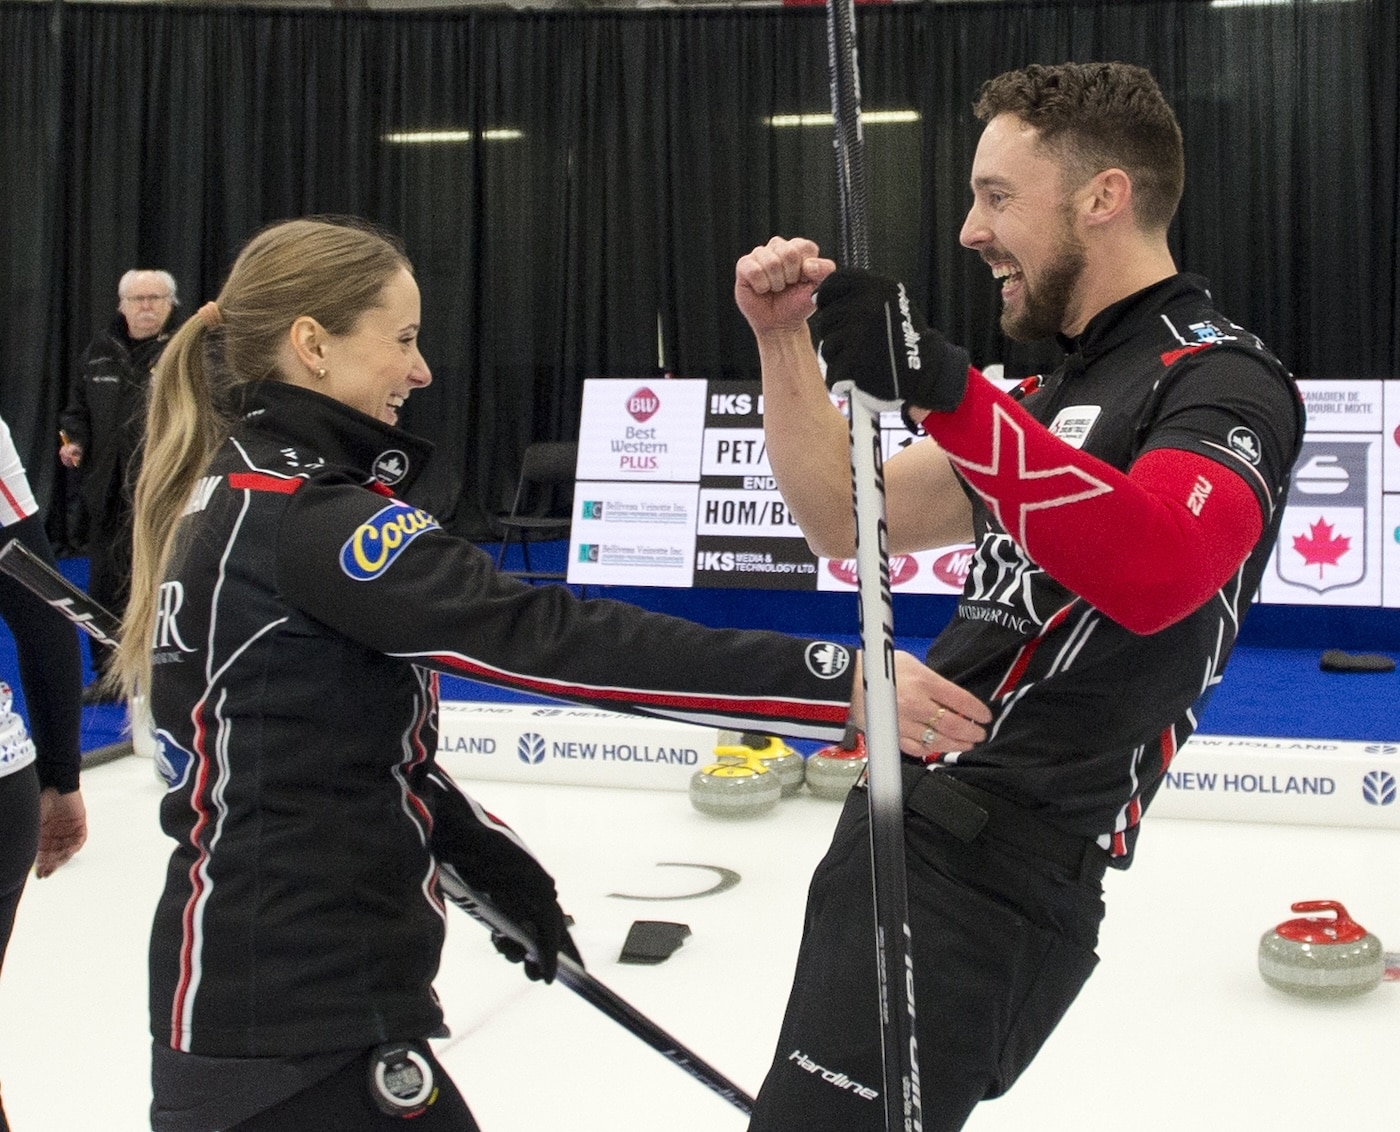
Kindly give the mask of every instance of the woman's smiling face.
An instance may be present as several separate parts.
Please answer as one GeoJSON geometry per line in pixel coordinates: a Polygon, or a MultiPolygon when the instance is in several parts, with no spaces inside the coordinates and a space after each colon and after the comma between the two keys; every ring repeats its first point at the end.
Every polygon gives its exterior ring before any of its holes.
{"type": "Polygon", "coordinates": [[[313,386],[316,390],[389,425],[397,425],[402,405],[413,390],[431,383],[431,373],[417,346],[422,304],[417,283],[407,269],[400,269],[383,288],[379,304],[365,311],[348,334],[328,336],[324,352],[325,377],[313,386]]]}

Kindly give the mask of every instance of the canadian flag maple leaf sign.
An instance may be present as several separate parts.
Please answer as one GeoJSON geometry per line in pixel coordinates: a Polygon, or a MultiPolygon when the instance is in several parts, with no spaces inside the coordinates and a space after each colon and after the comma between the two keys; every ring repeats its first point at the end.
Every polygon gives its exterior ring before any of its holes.
{"type": "MultiPolygon", "coordinates": [[[[1375,590],[1374,602],[1380,604],[1379,578],[1368,579],[1368,559],[1371,555],[1368,512],[1380,510],[1380,493],[1372,491],[1380,467],[1375,437],[1359,435],[1305,439],[1292,476],[1293,491],[1282,520],[1274,557],[1274,569],[1280,582],[1319,594],[1362,586],[1365,591],[1375,590]]],[[[1298,596],[1271,587],[1264,600],[1290,601],[1298,596]]],[[[1363,596],[1363,590],[1336,596],[1348,603],[1363,596]]]]}
{"type": "Polygon", "coordinates": [[[1351,540],[1349,536],[1335,534],[1334,527],[1323,518],[1311,524],[1307,535],[1294,535],[1293,546],[1302,556],[1306,565],[1318,566],[1318,577],[1322,579],[1324,566],[1337,564],[1350,547],[1351,540]]]}

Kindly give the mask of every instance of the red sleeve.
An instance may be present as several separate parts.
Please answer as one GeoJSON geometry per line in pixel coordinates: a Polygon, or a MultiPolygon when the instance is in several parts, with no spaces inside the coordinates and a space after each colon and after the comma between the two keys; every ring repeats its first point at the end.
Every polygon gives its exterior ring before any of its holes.
{"type": "Polygon", "coordinates": [[[922,428],[938,441],[966,482],[982,497],[1005,530],[1030,557],[1052,577],[1131,631],[1142,634],[1159,631],[1199,608],[1237,571],[1263,532],[1263,514],[1250,486],[1228,466],[1192,452],[1169,448],[1152,449],[1137,460],[1127,474],[1053,436],[1021,406],[973,371],[963,401],[953,413],[929,413],[922,428]]]}

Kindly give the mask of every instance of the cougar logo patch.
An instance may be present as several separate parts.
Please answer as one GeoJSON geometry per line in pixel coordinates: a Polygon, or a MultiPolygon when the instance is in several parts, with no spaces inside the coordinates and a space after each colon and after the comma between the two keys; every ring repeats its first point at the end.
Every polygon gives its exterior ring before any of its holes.
{"type": "Polygon", "coordinates": [[[344,545],[340,554],[340,561],[343,571],[354,580],[365,581],[372,580],[382,574],[412,541],[426,531],[440,528],[435,519],[424,511],[396,502],[386,507],[357,528],[344,545]]]}

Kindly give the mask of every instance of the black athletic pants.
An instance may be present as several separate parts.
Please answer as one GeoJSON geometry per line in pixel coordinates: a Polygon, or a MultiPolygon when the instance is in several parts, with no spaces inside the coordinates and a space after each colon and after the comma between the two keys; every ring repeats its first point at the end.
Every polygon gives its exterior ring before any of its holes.
{"type": "Polygon", "coordinates": [[[459,1091],[436,1058],[426,1040],[297,1058],[209,1058],[178,1054],[159,1046],[153,1048],[153,1084],[152,1127],[167,1132],[466,1132],[479,1132],[479,1128],[459,1091]]]}
{"type": "MultiPolygon", "coordinates": [[[[14,923],[17,907],[37,852],[39,823],[38,812],[38,780],[34,765],[30,764],[19,771],[0,777],[0,968],[3,962],[14,923]]],[[[0,1132],[8,1132],[8,1124],[0,1106],[0,1132]]]]}
{"type": "Polygon", "coordinates": [[[38,812],[38,778],[33,764],[0,778],[0,966],[3,961],[13,926],[16,910],[37,852],[39,823],[38,812]]]}
{"type": "MultiPolygon", "coordinates": [[[[960,1130],[978,1101],[1003,1094],[1039,1050],[1098,962],[1094,950],[1103,910],[1100,881],[1106,856],[1090,843],[1069,838],[1084,850],[1082,867],[1048,863],[1044,856],[996,837],[994,828],[930,818],[906,802],[905,824],[910,930],[914,941],[915,997],[923,1128],[931,1132],[960,1130]]],[[[856,788],[848,798],[829,850],[813,874],[797,968],[775,1056],[757,1099],[750,1132],[883,1132],[885,1124],[867,795],[856,788]]],[[[906,768],[906,795],[930,775],[923,768],[906,768]]]]}
{"type": "MultiPolygon", "coordinates": [[[[0,615],[13,636],[30,735],[51,776],[58,776],[60,790],[77,787],[82,675],[77,632],[69,621],[8,575],[0,571],[0,615]]],[[[0,779],[0,966],[4,960],[19,901],[37,852],[39,823],[38,808],[39,780],[34,764],[0,779]]],[[[0,545],[18,540],[51,566],[55,561],[39,513],[0,529],[0,545]]],[[[0,1132],[9,1132],[3,1112],[0,1108],[0,1132]]]]}
{"type": "Polygon", "coordinates": [[[459,1091],[431,1052],[427,1042],[412,1043],[432,1071],[436,1093],[433,1103],[415,1114],[389,1114],[378,1108],[373,1097],[377,1087],[372,1081],[373,1053],[359,1056],[337,1072],[273,1108],[235,1126],[231,1132],[410,1132],[479,1132],[479,1128],[459,1091]]]}

